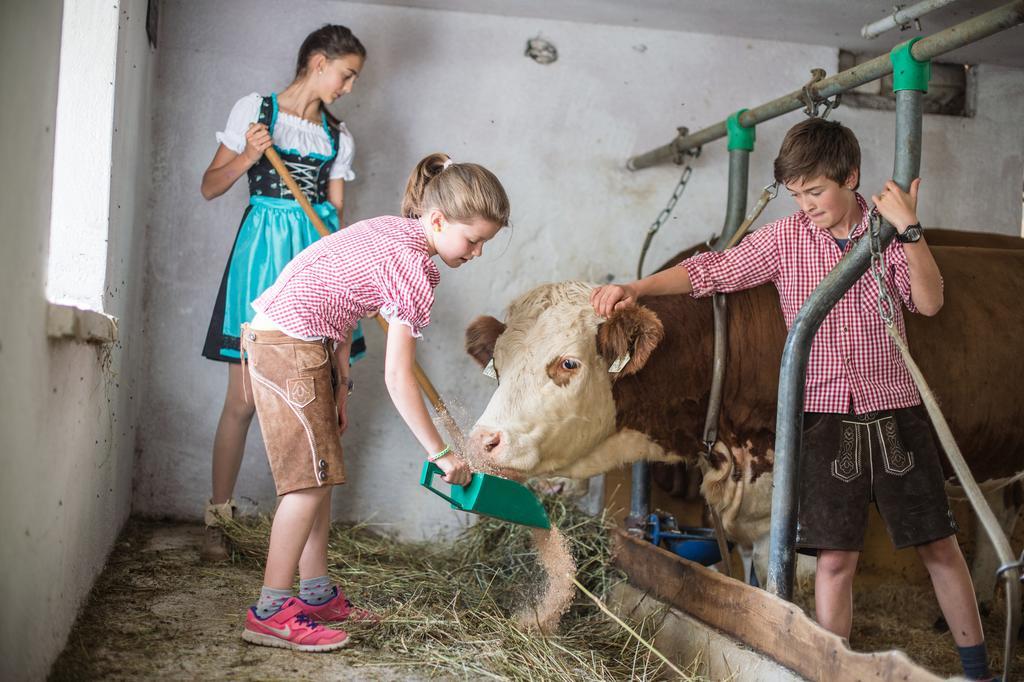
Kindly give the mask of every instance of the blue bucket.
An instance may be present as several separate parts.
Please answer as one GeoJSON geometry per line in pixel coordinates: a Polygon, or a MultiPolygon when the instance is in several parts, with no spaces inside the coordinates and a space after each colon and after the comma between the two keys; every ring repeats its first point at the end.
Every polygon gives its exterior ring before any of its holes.
{"type": "Polygon", "coordinates": [[[717,542],[712,529],[702,528],[687,528],[683,527],[680,537],[661,538],[665,548],[686,559],[708,566],[721,561],[721,556],[717,542]]]}
{"type": "Polygon", "coordinates": [[[714,530],[709,528],[695,527],[677,527],[673,516],[663,519],[656,514],[652,514],[649,518],[650,535],[652,543],[662,547],[686,559],[708,566],[722,561],[714,530]]]}

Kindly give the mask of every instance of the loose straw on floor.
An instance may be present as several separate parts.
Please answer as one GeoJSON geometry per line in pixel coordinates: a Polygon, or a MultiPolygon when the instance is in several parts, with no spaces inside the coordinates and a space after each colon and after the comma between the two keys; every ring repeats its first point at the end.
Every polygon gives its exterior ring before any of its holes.
{"type": "Polygon", "coordinates": [[[598,608],[611,618],[650,651],[655,655],[682,678],[688,677],[658,650],[641,636],[636,631],[617,616],[596,596],[589,591],[571,574],[566,574],[569,579],[571,579],[578,589],[596,604],[598,608]]]}

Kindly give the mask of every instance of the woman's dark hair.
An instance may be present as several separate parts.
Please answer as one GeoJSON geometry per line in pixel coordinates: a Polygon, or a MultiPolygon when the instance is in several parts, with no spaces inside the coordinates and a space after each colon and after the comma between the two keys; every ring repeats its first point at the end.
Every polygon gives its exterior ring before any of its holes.
{"type": "MultiPolygon", "coordinates": [[[[367,52],[364,46],[348,27],[340,25],[326,24],[307,36],[300,47],[296,65],[296,80],[306,75],[310,59],[317,54],[322,54],[329,60],[336,59],[349,55],[356,55],[365,60],[367,52]]],[[[321,102],[320,110],[325,114],[330,125],[335,128],[341,123],[321,102]]]]}
{"type": "Polygon", "coordinates": [[[327,24],[307,35],[299,50],[296,67],[296,78],[304,75],[311,57],[316,54],[324,54],[328,60],[340,58],[349,55],[357,55],[362,58],[366,58],[366,49],[350,29],[341,25],[327,24]]]}

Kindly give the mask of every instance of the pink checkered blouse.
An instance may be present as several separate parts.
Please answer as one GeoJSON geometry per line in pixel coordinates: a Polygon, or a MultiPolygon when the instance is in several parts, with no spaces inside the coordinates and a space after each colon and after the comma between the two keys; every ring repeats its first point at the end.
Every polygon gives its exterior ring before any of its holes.
{"type": "Polygon", "coordinates": [[[361,221],[319,240],[298,254],[286,267],[273,285],[252,303],[254,309],[265,314],[287,334],[298,337],[323,337],[342,340],[360,319],[379,310],[389,321],[409,326],[417,338],[430,321],[430,311],[434,301],[434,290],[440,279],[438,268],[429,255],[426,236],[418,220],[387,216],[361,221]]]}
{"type": "MultiPolygon", "coordinates": [[[[847,292],[823,322],[811,346],[805,386],[805,412],[859,413],[919,405],[920,397],[898,351],[888,337],[877,310],[878,285],[869,271],[847,292]]],[[[789,329],[802,304],[843,255],[829,232],[819,228],[801,211],[758,229],[728,251],[697,254],[680,264],[687,268],[695,297],[738,291],[769,282],[776,286],[786,324],[789,329]]],[[[909,311],[917,312],[912,300],[909,268],[902,244],[893,239],[885,251],[885,284],[894,302],[897,294],[909,311]]],[[[865,199],[859,194],[855,195],[864,215],[859,225],[852,230],[847,252],[856,240],[868,234],[869,214],[865,199]]],[[[896,305],[895,318],[901,336],[906,337],[902,310],[896,305]]]]}

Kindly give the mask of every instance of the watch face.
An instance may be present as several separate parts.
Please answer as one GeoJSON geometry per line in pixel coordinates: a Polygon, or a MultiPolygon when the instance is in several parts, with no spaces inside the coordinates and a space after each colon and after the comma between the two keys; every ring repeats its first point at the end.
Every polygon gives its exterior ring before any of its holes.
{"type": "Polygon", "coordinates": [[[907,227],[903,234],[897,236],[899,240],[904,243],[912,243],[917,241],[921,238],[923,231],[920,225],[912,225],[907,227]]]}

